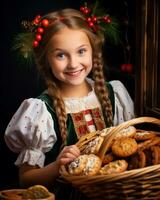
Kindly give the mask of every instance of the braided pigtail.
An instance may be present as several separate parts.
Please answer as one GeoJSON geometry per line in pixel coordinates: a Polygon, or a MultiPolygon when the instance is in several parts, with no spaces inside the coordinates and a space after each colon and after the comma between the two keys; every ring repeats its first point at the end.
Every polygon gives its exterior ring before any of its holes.
{"type": "Polygon", "coordinates": [[[95,54],[93,61],[93,68],[92,72],[93,78],[95,82],[95,89],[96,95],[97,95],[102,106],[103,112],[109,125],[112,125],[113,123],[113,118],[112,107],[108,92],[108,90],[105,84],[104,74],[103,71],[102,54],[100,53],[96,56],[95,54]]]}
{"type": "Polygon", "coordinates": [[[66,122],[67,116],[66,114],[64,102],[61,96],[59,89],[53,80],[47,80],[48,92],[49,96],[51,97],[53,102],[53,106],[56,112],[56,114],[58,117],[58,121],[60,129],[62,141],[61,149],[62,148],[64,147],[66,143],[67,133],[67,129],[66,122]]]}

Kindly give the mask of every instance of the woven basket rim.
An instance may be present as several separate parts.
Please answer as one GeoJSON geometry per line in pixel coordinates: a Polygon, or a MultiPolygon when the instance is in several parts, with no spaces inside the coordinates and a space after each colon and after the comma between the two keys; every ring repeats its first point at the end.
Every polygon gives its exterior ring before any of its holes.
{"type": "MultiPolygon", "coordinates": [[[[149,166],[142,168],[130,170],[123,172],[112,174],[101,175],[99,174],[91,176],[83,175],[69,175],[69,174],[65,176],[65,178],[78,179],[90,179],[90,180],[98,178],[103,177],[106,179],[109,179],[114,177],[118,178],[122,178],[127,177],[133,175],[135,175],[136,173],[137,176],[152,172],[158,169],[160,169],[160,164],[156,164],[158,165],[149,166]]],[[[64,177],[62,174],[60,177],[64,177]]]]}

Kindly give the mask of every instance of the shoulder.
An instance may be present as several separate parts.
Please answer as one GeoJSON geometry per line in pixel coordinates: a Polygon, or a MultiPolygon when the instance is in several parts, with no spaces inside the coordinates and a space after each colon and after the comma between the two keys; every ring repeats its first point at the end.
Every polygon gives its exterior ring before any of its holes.
{"type": "Polygon", "coordinates": [[[125,86],[124,85],[121,81],[117,80],[111,80],[113,81],[109,81],[109,83],[112,87],[114,91],[115,92],[116,92],[120,89],[121,90],[126,90],[125,86]]]}
{"type": "Polygon", "coordinates": [[[122,82],[118,80],[114,80],[109,82],[113,89],[114,93],[114,95],[119,96],[119,98],[128,99],[130,101],[131,98],[129,92],[128,91],[122,82]]]}
{"type": "Polygon", "coordinates": [[[115,106],[114,125],[116,125],[128,120],[129,120],[135,117],[134,113],[134,103],[123,83],[118,80],[114,80],[109,82],[112,86],[114,92],[115,102],[115,106]]]}
{"type": "Polygon", "coordinates": [[[44,113],[41,111],[46,111],[47,109],[45,104],[41,99],[35,98],[29,98],[24,100],[23,100],[18,109],[16,113],[18,114],[22,113],[21,114],[24,112],[36,113],[36,112],[40,114],[40,113],[44,113]]]}

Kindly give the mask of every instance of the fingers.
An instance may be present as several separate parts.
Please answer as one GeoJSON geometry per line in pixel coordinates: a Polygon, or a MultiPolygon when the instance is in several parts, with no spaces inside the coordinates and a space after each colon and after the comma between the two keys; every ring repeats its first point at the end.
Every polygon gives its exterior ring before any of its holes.
{"type": "Polygon", "coordinates": [[[64,165],[72,161],[77,157],[80,155],[80,151],[76,145],[70,145],[72,146],[67,146],[63,148],[63,149],[57,158],[58,161],[59,159],[59,163],[62,165],[64,165]]]}
{"type": "Polygon", "coordinates": [[[63,151],[65,152],[63,153],[68,153],[74,155],[72,156],[76,157],[80,155],[80,151],[78,147],[75,145],[70,145],[72,146],[68,146],[64,147],[63,151]]]}

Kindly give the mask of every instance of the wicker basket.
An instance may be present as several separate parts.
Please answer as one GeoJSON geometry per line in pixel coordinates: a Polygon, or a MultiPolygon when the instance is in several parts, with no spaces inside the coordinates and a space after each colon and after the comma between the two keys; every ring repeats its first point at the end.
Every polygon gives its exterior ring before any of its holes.
{"type": "MultiPolygon", "coordinates": [[[[129,200],[136,199],[143,199],[143,200],[147,199],[160,200],[160,164],[155,165],[139,169],[131,170],[116,174],[103,175],[85,176],[73,176],[68,173],[64,166],[61,170],[61,178],[66,182],[72,183],[73,186],[77,188],[87,196],[91,199],[95,200],[104,199],[116,199],[114,200],[121,199],[125,199],[129,200]]],[[[138,124],[143,123],[151,123],[160,126],[160,119],[149,117],[139,117],[123,123],[109,130],[109,132],[105,138],[100,148],[98,155],[102,159],[107,151],[110,147],[111,142],[115,136],[120,130],[129,126],[138,124]]]]}

